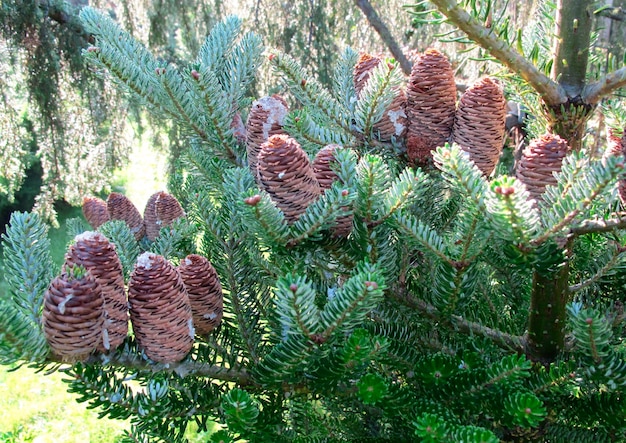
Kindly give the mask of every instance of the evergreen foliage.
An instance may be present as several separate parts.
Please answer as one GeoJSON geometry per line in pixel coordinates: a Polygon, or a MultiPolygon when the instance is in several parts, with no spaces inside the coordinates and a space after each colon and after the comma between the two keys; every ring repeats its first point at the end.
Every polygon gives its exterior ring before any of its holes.
{"type": "MultiPolygon", "coordinates": [[[[295,102],[283,128],[304,147],[311,159],[327,144],[340,143],[331,166],[338,179],[293,222],[288,221],[247,165],[245,142],[236,136],[233,123],[238,114],[245,116],[251,99],[247,92],[263,59],[261,40],[252,33],[243,33],[240,20],[231,16],[214,27],[189,67],[163,63],[104,14],[86,7],[80,16],[96,43],[84,52],[90,63],[153,113],[178,124],[189,142],[172,179],[174,193],[185,209],[185,216],[162,228],[156,240],[137,240],[124,221],[112,220],[98,228],[116,247],[127,283],[138,261],[147,268],[145,250],[179,264],[190,252],[208,257],[219,276],[223,294],[223,321],[207,336],[196,336],[192,351],[179,362],[152,362],[131,333],[120,347],[107,353],[93,352],[86,360],[62,366],[45,342],[40,319],[44,291],[56,272],[49,255],[45,224],[35,214],[15,213],[3,238],[6,279],[12,293],[0,303],[0,363],[27,363],[40,367],[65,371],[70,391],[106,416],[132,420],[126,440],[182,442],[189,422],[204,431],[211,420],[223,425],[210,441],[421,441],[428,442],[565,441],[623,441],[626,437],[624,391],[626,372],[623,333],[624,216],[614,210],[620,204],[615,187],[625,178],[623,157],[596,158],[583,149],[570,152],[540,202],[532,199],[521,180],[501,174],[486,178],[460,146],[447,144],[434,150],[432,163],[419,168],[408,163],[402,140],[381,141],[374,130],[404,79],[393,61],[378,64],[358,98],[352,82],[356,53],[348,48],[339,58],[330,88],[310,76],[291,56],[272,50],[268,59],[295,102]],[[333,231],[342,217],[352,217],[352,231],[345,236],[333,231]]],[[[492,29],[505,42],[505,22],[492,29]]],[[[87,229],[76,220],[70,228],[74,235],[87,229]]],[[[155,277],[154,286],[180,287],[155,277]]],[[[472,17],[481,17],[489,12],[478,8],[472,17]]],[[[276,170],[275,175],[299,172],[276,170]]]]}

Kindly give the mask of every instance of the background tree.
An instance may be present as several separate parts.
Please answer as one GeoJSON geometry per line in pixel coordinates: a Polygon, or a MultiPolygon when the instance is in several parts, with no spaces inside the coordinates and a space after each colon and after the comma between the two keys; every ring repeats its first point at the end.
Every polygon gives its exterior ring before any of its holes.
{"type": "Polygon", "coordinates": [[[584,1],[541,5],[525,32],[515,30],[497,4],[434,0],[414,6],[418,18],[463,31],[448,38],[481,46],[483,56],[502,66],[501,80],[483,77],[458,97],[454,72],[446,56],[432,48],[415,58],[408,80],[394,60],[361,55],[348,47],[339,54],[328,87],[307,73],[293,57],[274,49],[265,58],[260,36],[245,32],[242,21],[232,16],[216,24],[190,64],[178,65],[155,56],[107,16],[87,7],[81,13],[82,25],[95,41],[84,53],[91,66],[157,116],[173,121],[188,145],[171,180],[171,194],[156,193],[141,214],[123,195],[112,193],[105,202],[94,199],[84,209],[90,228],[77,219],[70,224],[75,237],[60,273],[50,263],[45,226],[35,214],[15,212],[3,241],[11,297],[0,303],[2,361],[66,371],[70,390],[111,417],[132,418],[128,439],[180,441],[190,420],[203,429],[209,419],[226,426],[212,437],[215,441],[404,441],[623,441],[626,364],[623,347],[624,257],[624,142],[616,93],[626,82],[625,67],[606,72],[605,58],[597,58],[594,37],[595,3],[584,1]],[[522,99],[530,114],[529,133],[533,136],[517,164],[502,154],[506,98],[522,99]],[[268,61],[288,98],[248,95],[263,59],[268,61]],[[586,143],[590,120],[601,111],[614,126],[608,144],[593,149],[586,143]]]}

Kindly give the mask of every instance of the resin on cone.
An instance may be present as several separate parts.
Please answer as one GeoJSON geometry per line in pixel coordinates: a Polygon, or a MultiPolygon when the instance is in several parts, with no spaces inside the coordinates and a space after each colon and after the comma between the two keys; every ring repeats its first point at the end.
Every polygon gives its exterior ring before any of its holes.
{"type": "Polygon", "coordinates": [[[248,162],[249,167],[254,177],[257,177],[257,167],[258,157],[262,144],[266,142],[271,136],[279,134],[286,134],[286,132],[282,129],[288,112],[288,107],[286,101],[277,94],[271,96],[267,96],[253,102],[246,124],[246,143],[248,162]]]}
{"type": "MultiPolygon", "coordinates": [[[[603,156],[605,158],[611,156],[622,156],[626,159],[626,130],[623,131],[621,138],[617,135],[615,129],[610,129],[607,142],[608,144],[603,156]]],[[[626,208],[626,179],[621,178],[618,182],[618,194],[623,208],[626,208]]]]}
{"type": "Polygon", "coordinates": [[[108,196],[107,203],[107,209],[111,220],[120,220],[125,221],[137,241],[141,240],[145,234],[145,228],[142,216],[133,203],[124,195],[119,193],[113,192],[108,196]]]}
{"type": "Polygon", "coordinates": [[[182,360],[190,351],[193,345],[194,331],[191,308],[187,291],[179,274],[175,267],[162,256],[147,252],[139,256],[129,282],[128,294],[130,310],[130,317],[136,339],[139,347],[149,359],[161,363],[173,363],[182,360]]]}
{"type": "Polygon", "coordinates": [[[180,274],[188,293],[191,306],[194,326],[196,335],[205,335],[211,332],[221,323],[223,312],[223,297],[222,288],[216,271],[208,259],[202,256],[195,254],[191,254],[182,260],[178,268],[180,274]]]}
{"type": "MultiPolygon", "coordinates": [[[[319,150],[313,162],[313,169],[321,189],[324,191],[331,188],[332,184],[339,179],[332,167],[335,160],[335,150],[342,147],[338,145],[330,144],[319,150]]],[[[353,215],[350,208],[346,207],[342,209],[348,214],[337,218],[336,224],[332,229],[333,234],[338,237],[346,236],[352,231],[353,215]]]]}
{"type": "Polygon", "coordinates": [[[84,197],[82,204],[82,211],[85,218],[93,230],[110,220],[106,202],[98,197],[84,197]]]}
{"type": "Polygon", "coordinates": [[[432,150],[450,141],[456,106],[456,84],[452,67],[447,57],[437,50],[431,48],[418,56],[412,68],[406,89],[406,113],[408,120],[408,130],[406,136],[407,155],[411,162],[419,165],[427,163],[432,156],[432,150]]]}
{"type": "Polygon", "coordinates": [[[76,265],[80,265],[90,272],[100,287],[104,298],[104,326],[101,341],[98,346],[98,351],[107,352],[116,348],[124,341],[128,332],[128,306],[124,283],[123,269],[115,247],[104,235],[98,232],[86,232],[76,236],[65,257],[64,270],[76,265]]]}
{"type": "Polygon", "coordinates": [[[160,191],[150,196],[145,207],[143,218],[145,227],[146,236],[150,241],[154,241],[159,235],[161,228],[171,225],[173,221],[185,215],[183,210],[179,202],[173,195],[160,191]]]}
{"type": "Polygon", "coordinates": [[[546,134],[538,139],[532,140],[524,150],[516,171],[516,177],[524,183],[532,198],[538,201],[541,200],[546,187],[550,185],[556,185],[557,183],[554,173],[560,172],[563,159],[570,150],[566,141],[557,135],[550,134],[546,134]]]}
{"type": "Polygon", "coordinates": [[[263,145],[258,158],[258,172],[259,184],[270,196],[272,200],[283,213],[288,223],[294,223],[312,202],[316,200],[321,192],[319,184],[307,155],[296,140],[285,135],[274,135],[263,145]]]}
{"type": "Polygon", "coordinates": [[[465,91],[460,99],[454,120],[453,139],[464,151],[468,152],[470,158],[486,177],[491,175],[499,160],[503,147],[505,132],[506,104],[501,85],[493,79],[487,77],[480,80],[465,91]]]}
{"type": "Polygon", "coordinates": [[[44,295],[42,322],[45,337],[52,351],[61,361],[70,363],[86,360],[89,356],[102,342],[102,333],[104,325],[104,298],[100,287],[93,276],[87,270],[80,266],[68,266],[62,274],[53,279],[44,295]]]}

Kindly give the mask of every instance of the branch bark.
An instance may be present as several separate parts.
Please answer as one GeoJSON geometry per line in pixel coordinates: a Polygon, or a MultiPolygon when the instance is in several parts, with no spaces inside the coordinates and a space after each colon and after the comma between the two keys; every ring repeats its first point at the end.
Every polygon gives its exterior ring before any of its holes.
{"type": "Polygon", "coordinates": [[[506,42],[495,35],[492,30],[484,26],[471,16],[453,0],[430,0],[434,5],[456,26],[464,32],[471,39],[489,52],[494,57],[514,72],[516,72],[538,92],[546,104],[550,106],[557,106],[567,101],[566,91],[556,82],[541,72],[528,60],[509,46],[506,42]]]}
{"type": "Polygon", "coordinates": [[[626,85],[626,67],[623,67],[602,77],[597,81],[586,86],[583,90],[582,97],[584,102],[590,104],[595,104],[599,102],[601,98],[626,85]]]}
{"type": "Polygon", "coordinates": [[[355,0],[355,3],[363,13],[371,26],[374,28],[399,64],[406,76],[410,75],[412,67],[411,63],[403,52],[388,28],[371,4],[369,0],[355,0]]]}

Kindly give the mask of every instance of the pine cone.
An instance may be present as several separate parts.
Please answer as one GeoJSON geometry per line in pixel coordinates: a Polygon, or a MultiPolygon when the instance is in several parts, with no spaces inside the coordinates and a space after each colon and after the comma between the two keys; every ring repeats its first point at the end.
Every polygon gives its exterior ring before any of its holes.
{"type": "Polygon", "coordinates": [[[353,72],[354,84],[355,89],[358,96],[369,78],[371,70],[375,68],[381,61],[381,59],[377,57],[372,56],[366,53],[361,53],[353,72]]]}
{"type": "MultiPolygon", "coordinates": [[[[407,129],[407,116],[405,111],[406,103],[406,95],[402,89],[397,89],[395,98],[383,114],[381,120],[374,125],[374,132],[380,140],[387,141],[393,138],[403,138],[407,129]]],[[[367,82],[370,76],[371,70],[375,68],[382,60],[362,52],[353,73],[355,89],[358,96],[367,82]]]]}
{"type": "Polygon", "coordinates": [[[261,145],[267,141],[272,135],[281,134],[287,134],[282,128],[288,112],[287,104],[283,98],[275,94],[270,97],[267,96],[253,102],[248,118],[246,126],[246,140],[248,163],[253,176],[257,177],[257,168],[258,156],[261,149],[261,145]]]}
{"type": "Polygon", "coordinates": [[[506,103],[501,86],[494,80],[488,77],[479,81],[466,90],[460,99],[454,122],[453,136],[454,142],[461,146],[463,150],[469,153],[470,158],[485,176],[490,176],[498,162],[503,146],[505,131],[506,103]]]}
{"type": "Polygon", "coordinates": [[[191,254],[186,257],[181,263],[178,268],[179,273],[187,290],[191,307],[195,331],[196,335],[205,335],[209,333],[219,325],[221,321],[223,313],[223,299],[222,288],[217,273],[208,259],[199,255],[191,254]]]}
{"type": "Polygon", "coordinates": [[[102,199],[95,197],[84,197],[82,204],[82,211],[86,220],[93,229],[96,229],[109,220],[109,216],[107,208],[107,203],[102,199]]]}
{"type": "Polygon", "coordinates": [[[64,270],[76,265],[82,266],[89,271],[101,289],[104,300],[104,327],[101,341],[98,345],[98,351],[107,352],[116,348],[124,341],[128,332],[128,305],[124,285],[124,278],[122,266],[114,245],[102,234],[98,232],[85,232],[75,237],[75,241],[65,256],[64,270]]]}
{"type": "Polygon", "coordinates": [[[78,266],[68,266],[61,275],[53,279],[44,295],[42,322],[45,337],[53,352],[65,362],[85,361],[89,356],[102,342],[102,333],[104,325],[104,300],[101,289],[96,280],[88,271],[78,266]]]}
{"type": "Polygon", "coordinates": [[[129,292],[130,318],[138,345],[151,360],[162,363],[172,363],[180,361],[189,353],[193,344],[194,332],[191,309],[187,292],[180,276],[176,269],[162,256],[146,252],[139,257],[129,283],[129,292]]]}
{"type": "MultiPolygon", "coordinates": [[[[312,164],[313,170],[319,183],[321,189],[324,190],[330,189],[334,181],[338,180],[337,174],[332,170],[332,164],[335,160],[334,152],[341,146],[337,145],[327,145],[318,152],[312,164]]],[[[346,236],[352,231],[353,213],[347,215],[338,217],[336,224],[332,229],[334,235],[338,237],[346,236]]],[[[348,207],[343,207],[346,212],[351,209],[348,207]]]]}
{"type": "Polygon", "coordinates": [[[108,196],[107,203],[107,209],[111,220],[121,220],[125,221],[137,241],[141,240],[145,234],[145,228],[142,216],[133,203],[124,195],[119,193],[113,192],[108,196]]]}
{"type": "Polygon", "coordinates": [[[161,228],[171,225],[173,221],[185,215],[181,205],[175,197],[165,192],[161,191],[154,194],[149,198],[145,208],[143,217],[147,239],[154,241],[159,235],[161,228]]]}
{"type": "Polygon", "coordinates": [[[411,162],[418,164],[426,164],[432,155],[431,151],[437,147],[443,145],[450,140],[454,121],[456,102],[456,85],[452,68],[446,56],[435,49],[427,49],[423,55],[419,56],[413,66],[406,89],[406,112],[408,120],[407,144],[407,154],[411,162]]]}
{"type": "Polygon", "coordinates": [[[569,147],[566,141],[557,135],[547,134],[538,139],[532,140],[524,150],[516,172],[517,178],[524,183],[532,198],[540,201],[545,190],[546,186],[558,184],[553,174],[561,170],[562,161],[569,151],[569,147]]]}
{"type": "Polygon", "coordinates": [[[296,140],[286,135],[275,135],[262,145],[258,158],[258,174],[260,186],[266,191],[277,206],[284,214],[289,224],[295,222],[306,209],[321,193],[320,188],[307,155],[296,140]]]}
{"type": "MultiPolygon", "coordinates": [[[[607,142],[608,143],[607,148],[604,154],[604,158],[611,156],[622,156],[626,159],[626,129],[625,129],[621,138],[616,134],[614,130],[610,130],[607,142]]],[[[626,207],[626,179],[620,179],[618,182],[618,194],[623,207],[626,207]]]]}

